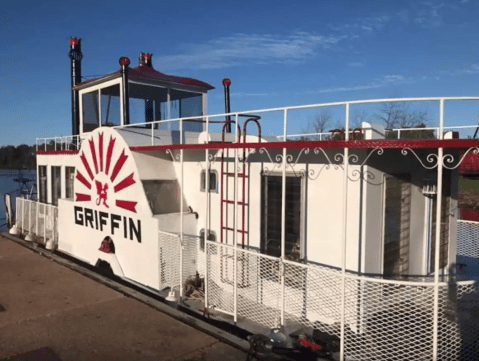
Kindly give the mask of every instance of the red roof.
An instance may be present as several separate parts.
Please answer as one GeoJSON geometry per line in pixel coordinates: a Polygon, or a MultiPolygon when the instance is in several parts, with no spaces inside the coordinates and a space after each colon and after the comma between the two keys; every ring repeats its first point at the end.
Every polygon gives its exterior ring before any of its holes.
{"type": "MultiPolygon", "coordinates": [[[[210,90],[215,88],[208,83],[195,79],[191,78],[168,75],[157,71],[151,67],[144,65],[142,66],[138,66],[134,68],[129,68],[129,77],[137,77],[156,80],[173,83],[198,87],[210,90]]],[[[77,86],[81,86],[86,84],[92,82],[115,75],[120,74],[120,69],[115,72],[102,77],[88,80],[77,85],[77,86]]]]}

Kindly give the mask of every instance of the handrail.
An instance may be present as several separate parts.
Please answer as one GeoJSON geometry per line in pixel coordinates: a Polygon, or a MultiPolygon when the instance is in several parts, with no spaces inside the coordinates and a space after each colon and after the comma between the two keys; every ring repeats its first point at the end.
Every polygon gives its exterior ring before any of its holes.
{"type": "MultiPolygon", "coordinates": [[[[260,114],[273,112],[319,108],[342,106],[347,106],[365,104],[393,103],[402,102],[425,102],[438,101],[443,103],[446,101],[475,101],[479,100],[479,96],[460,96],[458,97],[428,97],[406,98],[391,98],[371,99],[323,103],[319,103],[304,105],[259,109],[248,111],[221,113],[211,115],[191,116],[187,118],[177,118],[164,120],[160,120],[152,122],[136,123],[121,126],[114,126],[113,129],[126,129],[130,127],[146,126],[150,126],[163,123],[178,122],[186,121],[190,122],[192,121],[206,123],[222,123],[225,121],[219,121],[211,120],[212,118],[241,117],[260,117],[252,114],[260,114]]],[[[479,127],[477,124],[471,125],[445,126],[442,124],[442,129],[476,129],[479,127]]],[[[425,128],[403,128],[413,130],[428,130],[439,129],[439,127],[429,127],[425,128]]],[[[54,139],[59,137],[51,138],[37,138],[37,141],[43,139],[54,139]]],[[[286,137],[302,136],[294,134],[286,137]]],[[[398,131],[398,129],[393,129],[393,131],[398,131]]]]}

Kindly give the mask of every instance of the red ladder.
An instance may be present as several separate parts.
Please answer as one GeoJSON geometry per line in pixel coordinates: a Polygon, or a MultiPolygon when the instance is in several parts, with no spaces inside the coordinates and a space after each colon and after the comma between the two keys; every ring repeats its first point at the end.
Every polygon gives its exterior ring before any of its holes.
{"type": "MultiPolygon", "coordinates": [[[[235,204],[234,200],[228,199],[228,191],[225,192],[225,178],[227,183],[229,177],[235,177],[235,173],[238,178],[242,178],[242,199],[235,201],[237,205],[241,206],[242,220],[242,225],[241,229],[237,229],[237,232],[242,234],[242,248],[244,248],[245,240],[245,236],[248,232],[246,229],[246,208],[249,204],[246,201],[246,183],[249,178],[248,169],[246,162],[246,146],[243,149],[243,156],[241,162],[241,171],[229,172],[228,161],[225,168],[225,151],[228,152],[226,155],[229,158],[229,150],[222,149],[221,164],[221,204],[220,208],[221,226],[220,225],[221,231],[220,239],[223,244],[224,240],[224,232],[233,231],[234,233],[234,228],[228,226],[228,216],[225,223],[224,217],[225,211],[225,204],[235,204]]],[[[256,123],[258,130],[258,142],[261,142],[261,127],[258,121],[261,118],[257,116],[249,116],[249,119],[246,120],[243,127],[243,144],[247,144],[247,126],[250,121],[252,121],[256,123]]],[[[222,133],[222,143],[224,143],[225,129],[234,121],[227,120],[223,126],[222,133]]],[[[237,124],[238,136],[241,142],[241,129],[237,124]]],[[[233,221],[236,216],[236,206],[233,211],[233,221]]],[[[233,191],[236,192],[237,185],[235,183],[233,191]]],[[[236,240],[236,235],[233,235],[233,239],[236,240]]]]}

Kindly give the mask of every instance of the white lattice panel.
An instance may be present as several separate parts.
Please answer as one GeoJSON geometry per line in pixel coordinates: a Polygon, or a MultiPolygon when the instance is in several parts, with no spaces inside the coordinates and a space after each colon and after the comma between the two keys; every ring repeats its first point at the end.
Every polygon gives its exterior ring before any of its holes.
{"type": "Polygon", "coordinates": [[[290,321],[298,322],[308,327],[315,327],[323,331],[339,336],[339,328],[337,326],[341,319],[341,277],[339,272],[317,266],[307,266],[299,263],[287,262],[285,265],[285,308],[286,318],[290,321]]]}
{"type": "Polygon", "coordinates": [[[230,256],[232,252],[224,246],[207,242],[206,246],[207,258],[207,285],[206,283],[208,302],[208,306],[214,306],[216,310],[224,312],[232,315],[234,311],[234,295],[233,284],[226,279],[222,270],[229,266],[230,272],[234,272],[234,263],[228,259],[227,262],[225,255],[230,256]],[[226,266],[224,264],[228,262],[226,266]]]}
{"type": "Polygon", "coordinates": [[[170,234],[162,232],[159,232],[159,247],[160,287],[159,285],[160,290],[169,287],[170,289],[179,291],[180,287],[180,247],[181,249],[179,235],[170,234]]]}
{"type": "Polygon", "coordinates": [[[439,299],[439,312],[438,317],[439,321],[438,338],[439,355],[441,360],[479,360],[479,293],[477,282],[471,281],[464,281],[466,282],[452,283],[440,288],[439,299]]]}
{"type": "Polygon", "coordinates": [[[278,259],[267,258],[257,254],[251,253],[238,249],[238,273],[237,277],[238,287],[238,315],[266,326],[271,327],[275,327],[275,320],[280,317],[280,306],[282,301],[281,290],[280,264],[278,259]]]}
{"type": "Polygon", "coordinates": [[[458,262],[464,263],[473,267],[479,267],[479,222],[465,221],[457,221],[457,254],[458,262]]]}

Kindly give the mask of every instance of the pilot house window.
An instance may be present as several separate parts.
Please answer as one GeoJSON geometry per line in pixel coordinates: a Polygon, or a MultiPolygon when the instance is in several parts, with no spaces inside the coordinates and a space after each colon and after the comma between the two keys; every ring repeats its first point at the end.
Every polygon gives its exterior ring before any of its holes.
{"type": "Polygon", "coordinates": [[[91,132],[99,126],[99,102],[98,91],[94,91],[92,92],[86,93],[82,95],[82,106],[83,128],[83,132],[91,132]]]}

